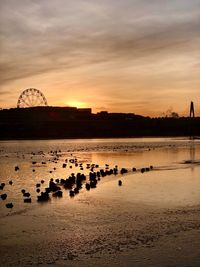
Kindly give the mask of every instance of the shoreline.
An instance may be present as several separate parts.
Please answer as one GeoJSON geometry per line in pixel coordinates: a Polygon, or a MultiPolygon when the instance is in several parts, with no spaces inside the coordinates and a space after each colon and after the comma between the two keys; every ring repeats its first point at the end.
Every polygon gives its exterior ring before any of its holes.
{"type": "Polygon", "coordinates": [[[43,141],[48,140],[46,141],[53,140],[82,140],[80,139],[87,140],[100,140],[104,139],[108,140],[112,139],[116,140],[121,139],[130,139],[149,138],[172,138],[177,139],[182,138],[185,140],[200,140],[200,136],[194,136],[196,137],[185,135],[157,135],[159,136],[153,135],[145,135],[139,136],[135,135],[137,136],[121,136],[117,137],[115,136],[111,137],[101,136],[103,137],[96,136],[98,137],[93,136],[95,137],[67,137],[65,138],[61,137],[53,138],[49,137],[43,138],[12,138],[4,139],[6,138],[1,139],[0,137],[0,141],[43,141]]]}

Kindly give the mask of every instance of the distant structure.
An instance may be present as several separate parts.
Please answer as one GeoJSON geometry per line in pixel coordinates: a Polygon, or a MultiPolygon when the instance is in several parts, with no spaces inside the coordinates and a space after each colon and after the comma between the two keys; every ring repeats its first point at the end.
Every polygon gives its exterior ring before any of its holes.
{"type": "Polygon", "coordinates": [[[24,90],[20,95],[17,102],[17,108],[24,108],[33,107],[44,106],[48,106],[47,101],[44,95],[40,90],[34,88],[30,88],[25,90],[24,90]]]}
{"type": "Polygon", "coordinates": [[[194,104],[191,100],[190,109],[190,118],[194,117],[193,118],[196,116],[195,115],[194,108],[194,104]]]}

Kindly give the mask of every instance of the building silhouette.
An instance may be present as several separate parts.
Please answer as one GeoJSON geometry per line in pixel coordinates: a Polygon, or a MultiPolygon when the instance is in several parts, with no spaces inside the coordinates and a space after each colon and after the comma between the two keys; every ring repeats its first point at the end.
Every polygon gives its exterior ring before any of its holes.
{"type": "Polygon", "coordinates": [[[194,117],[193,118],[196,116],[195,115],[194,108],[194,104],[191,100],[190,109],[190,118],[194,117]]]}

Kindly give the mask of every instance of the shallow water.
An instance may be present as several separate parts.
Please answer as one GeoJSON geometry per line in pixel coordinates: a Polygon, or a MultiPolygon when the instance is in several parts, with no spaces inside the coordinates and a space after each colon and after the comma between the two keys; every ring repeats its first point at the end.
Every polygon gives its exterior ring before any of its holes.
{"type": "MultiPolygon", "coordinates": [[[[105,168],[105,164],[109,164],[109,168],[113,168],[117,165],[119,169],[123,167],[130,169],[129,175],[124,175],[123,181],[124,185],[120,190],[116,185],[117,177],[113,176],[106,177],[100,182],[97,190],[93,193],[103,197],[107,197],[108,192],[111,198],[119,197],[121,200],[125,199],[129,201],[142,202],[154,204],[184,204],[193,204],[198,203],[199,199],[198,195],[200,163],[200,140],[191,140],[176,138],[138,138],[134,139],[111,139],[71,140],[15,141],[6,141],[0,142],[0,164],[1,168],[0,177],[0,182],[5,182],[6,185],[3,191],[7,192],[8,196],[7,200],[13,201],[15,205],[15,211],[21,208],[29,207],[30,205],[24,205],[21,190],[23,188],[30,192],[33,198],[34,203],[36,199],[35,184],[44,178],[45,182],[43,188],[47,187],[49,178],[65,178],[72,173],[81,172],[87,174],[90,172],[85,168],[87,163],[99,164],[99,169],[105,168]],[[143,174],[139,173],[133,175],[131,171],[133,167],[139,169],[143,167],[148,167],[151,165],[155,166],[153,172],[143,174]],[[76,159],[78,163],[83,163],[84,170],[81,171],[79,167],[75,167],[74,164],[68,164],[67,168],[61,168],[66,159],[76,159]],[[13,180],[13,186],[7,184],[9,180],[13,180]],[[19,166],[19,172],[14,170],[15,166],[19,166]],[[31,164],[34,160],[37,164],[31,164]],[[50,152],[57,151],[57,154],[50,152]],[[43,166],[42,162],[46,162],[43,166]]],[[[6,208],[4,207],[5,201],[0,201],[1,214],[7,214],[6,208]]]]}
{"type": "Polygon", "coordinates": [[[130,249],[141,242],[142,237],[148,245],[149,239],[154,240],[170,231],[173,232],[182,227],[196,229],[199,225],[199,217],[196,218],[198,209],[191,207],[198,207],[200,203],[200,140],[190,140],[178,138],[140,138],[136,139],[49,140],[37,141],[0,141],[0,182],[7,184],[0,193],[7,193],[7,200],[0,200],[1,226],[1,239],[4,244],[2,251],[9,247],[11,252],[8,256],[11,264],[16,264],[17,254],[23,248],[22,259],[27,261],[26,265],[43,261],[39,256],[40,252],[34,254],[27,244],[31,241],[33,247],[42,248],[46,261],[58,262],[61,253],[63,258],[72,259],[79,257],[83,259],[100,252],[109,253],[115,251],[130,249]],[[72,173],[82,172],[87,175],[90,170],[85,168],[87,163],[100,165],[95,170],[105,168],[105,164],[109,164],[109,168],[113,168],[117,165],[119,170],[123,167],[128,168],[128,174],[107,176],[98,181],[97,188],[86,191],[85,187],[73,198],[69,198],[69,190],[63,190],[63,197],[58,199],[51,197],[51,201],[44,203],[37,203],[36,184],[43,178],[46,182],[41,186],[41,190],[48,186],[49,178],[66,178],[72,173]],[[182,218],[181,209],[187,208],[195,212],[192,216],[193,220],[182,218]],[[31,193],[32,203],[23,203],[22,188],[31,193]],[[83,163],[83,170],[68,161],[71,159],[77,159],[78,164],[83,163]],[[142,167],[148,167],[153,164],[153,170],[142,174],[140,171],[142,167]],[[10,201],[15,205],[10,212],[4,205],[10,201]],[[62,164],[68,159],[67,168],[62,168],[62,164]],[[180,211],[180,215],[177,220],[177,212],[173,213],[175,209],[180,211]],[[122,180],[122,187],[118,186],[118,179],[122,180]],[[9,179],[13,181],[13,185],[8,184],[9,179]],[[137,172],[132,172],[133,167],[137,168],[137,172]],[[19,171],[15,171],[15,166],[19,166],[19,171]],[[159,230],[154,229],[156,225],[160,226],[159,230]],[[149,238],[149,227],[152,231],[149,238]],[[169,215],[168,211],[172,212],[173,216],[169,215]],[[55,255],[51,256],[53,250],[55,255]],[[33,160],[37,164],[32,164],[33,160]]]}

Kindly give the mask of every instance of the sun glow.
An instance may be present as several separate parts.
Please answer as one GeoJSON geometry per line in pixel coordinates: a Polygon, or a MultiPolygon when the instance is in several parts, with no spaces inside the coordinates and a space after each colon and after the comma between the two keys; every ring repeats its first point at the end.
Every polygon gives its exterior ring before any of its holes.
{"type": "Polygon", "coordinates": [[[74,100],[70,101],[68,101],[67,100],[66,105],[72,107],[83,108],[87,106],[86,103],[80,101],[74,100]]]}

